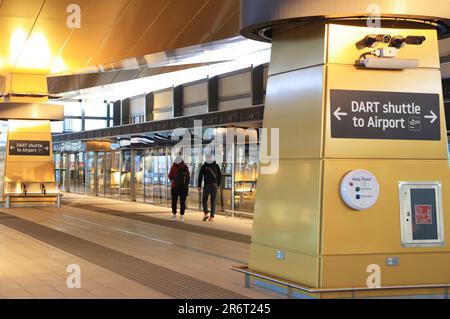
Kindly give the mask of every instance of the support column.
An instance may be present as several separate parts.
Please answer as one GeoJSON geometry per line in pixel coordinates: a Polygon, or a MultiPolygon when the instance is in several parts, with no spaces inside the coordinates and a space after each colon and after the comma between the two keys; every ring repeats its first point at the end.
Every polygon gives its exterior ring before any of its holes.
{"type": "Polygon", "coordinates": [[[252,69],[252,93],[251,91],[252,99],[252,104],[255,105],[260,105],[264,103],[264,65],[258,65],[252,69]]]}
{"type": "Polygon", "coordinates": [[[120,126],[121,124],[121,101],[119,100],[120,101],[115,101],[113,105],[113,126],[120,126]]]}
{"type": "MultiPolygon", "coordinates": [[[[448,165],[448,147],[437,46],[436,30],[429,28],[369,28],[364,25],[322,21],[314,22],[274,33],[264,123],[264,128],[280,128],[280,162],[278,172],[270,175],[260,174],[259,180],[249,268],[279,278],[316,288],[365,287],[368,276],[367,270],[370,265],[380,266],[383,286],[447,283],[450,273],[450,247],[437,239],[427,244],[410,245],[404,238],[413,215],[403,220],[404,193],[398,189],[402,182],[412,182],[415,186],[429,181],[442,186],[443,210],[439,209],[439,200],[431,197],[420,199],[427,203],[430,217],[437,230],[450,235],[450,173],[448,165]],[[365,50],[358,49],[355,44],[372,33],[396,36],[423,36],[427,39],[421,46],[411,45],[399,50],[399,58],[412,60],[417,59],[420,67],[399,70],[373,69],[356,66],[355,62],[365,50]],[[344,176],[362,169],[371,172],[370,183],[363,174],[348,184],[343,184],[344,176]],[[393,109],[393,104],[420,107],[414,115],[405,109],[393,109]],[[340,188],[351,188],[357,185],[349,200],[343,196],[350,193],[340,188]],[[360,208],[369,199],[374,201],[374,205],[360,208]],[[378,197],[374,179],[380,190],[378,197]],[[443,212],[443,219],[439,219],[439,211],[443,212]]],[[[423,212],[417,203],[422,202],[417,198],[407,202],[418,215],[423,212]]],[[[430,227],[429,233],[421,233],[424,238],[434,238],[430,227]]],[[[416,227],[421,227],[421,222],[415,214],[416,227]]]]}
{"type": "Polygon", "coordinates": [[[219,109],[219,80],[218,76],[217,76],[210,78],[208,81],[208,112],[217,112],[219,109]]]}
{"type": "Polygon", "coordinates": [[[181,85],[176,87],[175,86],[173,93],[173,117],[179,117],[183,115],[183,86],[181,85]]]}
{"type": "Polygon", "coordinates": [[[130,124],[130,99],[126,99],[121,101],[121,125],[126,125],[130,124]]]}
{"type": "Polygon", "coordinates": [[[148,122],[153,121],[154,119],[154,94],[152,93],[150,93],[145,96],[145,121],[148,122]]]}

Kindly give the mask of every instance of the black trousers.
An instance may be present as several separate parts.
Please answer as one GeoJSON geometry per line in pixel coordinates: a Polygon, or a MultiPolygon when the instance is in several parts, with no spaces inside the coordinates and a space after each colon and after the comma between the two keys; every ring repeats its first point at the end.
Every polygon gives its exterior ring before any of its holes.
{"type": "Polygon", "coordinates": [[[204,213],[207,214],[208,212],[208,197],[210,197],[211,203],[211,211],[210,216],[214,218],[216,211],[216,200],[218,188],[217,184],[209,184],[204,186],[203,191],[203,195],[202,200],[204,213]]]}
{"type": "Polygon", "coordinates": [[[188,193],[187,189],[181,188],[172,188],[171,192],[172,200],[172,212],[173,214],[177,214],[177,210],[178,198],[180,201],[180,215],[184,215],[185,214],[186,206],[186,201],[188,193]]]}

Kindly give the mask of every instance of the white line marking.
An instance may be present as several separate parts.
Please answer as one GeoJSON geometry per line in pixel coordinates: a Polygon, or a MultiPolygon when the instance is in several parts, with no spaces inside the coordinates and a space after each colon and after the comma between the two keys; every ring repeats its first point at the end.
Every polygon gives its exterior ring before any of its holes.
{"type": "Polygon", "coordinates": [[[156,238],[150,237],[140,234],[125,230],[118,228],[111,227],[96,223],[88,221],[83,219],[65,215],[63,215],[63,218],[69,219],[77,221],[82,222],[101,227],[107,228],[112,230],[139,237],[153,241],[169,245],[174,245],[174,243],[161,240],[160,240],[156,238]]]}

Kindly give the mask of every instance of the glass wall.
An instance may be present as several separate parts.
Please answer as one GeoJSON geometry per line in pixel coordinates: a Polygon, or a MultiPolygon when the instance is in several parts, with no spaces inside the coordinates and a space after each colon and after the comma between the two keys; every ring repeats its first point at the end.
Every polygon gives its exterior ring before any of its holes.
{"type": "Polygon", "coordinates": [[[76,189],[76,185],[77,179],[76,177],[78,169],[77,166],[77,158],[76,154],[70,154],[68,155],[69,165],[69,172],[68,187],[69,191],[75,190],[76,189]]]}
{"type": "Polygon", "coordinates": [[[167,159],[165,150],[163,147],[162,149],[158,149],[153,152],[154,159],[152,162],[152,166],[151,170],[153,174],[152,187],[153,185],[153,200],[154,204],[161,205],[167,205],[168,198],[167,194],[168,178],[167,159]]]}
{"type": "MultiPolygon", "coordinates": [[[[201,193],[198,188],[198,178],[202,164],[203,163],[198,163],[194,160],[199,156],[194,152],[193,152],[191,161],[188,165],[189,170],[191,174],[190,184],[189,195],[187,199],[187,208],[194,210],[201,210],[201,193]]],[[[196,149],[203,149],[201,148],[193,148],[196,149]]]]}
{"type": "Polygon", "coordinates": [[[92,195],[96,196],[96,166],[95,168],[96,163],[95,161],[97,156],[95,152],[87,152],[86,161],[86,193],[92,195]]]}
{"type": "Polygon", "coordinates": [[[124,150],[120,153],[122,154],[121,161],[120,187],[121,200],[132,201],[132,193],[131,189],[132,177],[132,167],[131,150],[124,150]]]}
{"type": "Polygon", "coordinates": [[[224,152],[224,157],[222,167],[222,175],[220,200],[222,211],[226,211],[233,210],[233,202],[232,198],[233,190],[233,181],[234,173],[233,175],[234,163],[234,154],[235,150],[233,145],[227,147],[227,149],[232,151],[224,152]]]}
{"type": "Polygon", "coordinates": [[[152,163],[156,160],[155,159],[151,150],[145,150],[144,165],[143,179],[144,187],[144,191],[143,196],[144,196],[143,200],[144,202],[153,204],[154,202],[154,190],[153,192],[154,187],[153,186],[154,174],[152,169],[154,164],[152,163]]]}
{"type": "Polygon", "coordinates": [[[88,130],[94,130],[111,126],[112,118],[112,107],[110,103],[86,100],[60,100],[62,101],[50,102],[50,103],[64,106],[64,121],[52,123],[52,133],[63,133],[78,132],[88,130]]]}
{"type": "Polygon", "coordinates": [[[80,152],[78,153],[77,154],[77,169],[76,176],[77,180],[76,182],[74,191],[78,193],[85,193],[86,191],[86,179],[85,175],[86,163],[86,153],[84,152],[80,152]]]}
{"type": "MultiPolygon", "coordinates": [[[[169,207],[171,202],[170,182],[167,177],[172,164],[172,157],[169,152],[170,148],[163,147],[151,149],[130,149],[114,150],[106,152],[85,152],[66,154],[55,153],[55,176],[62,186],[67,185],[64,191],[131,201],[135,201],[169,207]],[[66,174],[66,168],[70,170],[66,174]],[[64,180],[67,175],[68,181],[64,180]]],[[[256,196],[256,189],[258,174],[258,149],[239,144],[226,147],[227,152],[223,152],[224,156],[221,164],[222,176],[221,187],[218,194],[217,209],[221,212],[232,211],[253,213],[256,196]]],[[[198,163],[195,159],[197,154],[193,152],[191,161],[185,159],[191,173],[190,189],[187,204],[188,209],[195,210],[201,210],[201,199],[202,193],[198,186],[198,178],[202,162],[198,163]]],[[[198,148],[203,153],[206,149],[198,148]]]]}
{"type": "Polygon", "coordinates": [[[97,174],[96,178],[97,182],[97,195],[102,197],[106,196],[105,191],[105,164],[105,159],[106,153],[104,152],[98,152],[97,155],[97,166],[96,164],[97,170],[97,174]]]}
{"type": "Polygon", "coordinates": [[[63,154],[62,156],[62,160],[60,172],[60,181],[62,188],[63,191],[70,191],[68,182],[67,178],[68,176],[67,172],[69,165],[68,166],[69,158],[69,154],[63,154]]]}
{"type": "Polygon", "coordinates": [[[145,190],[145,177],[144,179],[145,162],[146,152],[143,150],[135,150],[134,164],[135,171],[134,176],[134,188],[135,200],[139,202],[145,202],[145,198],[144,194],[145,190]]]}
{"type": "Polygon", "coordinates": [[[88,131],[91,130],[95,130],[101,128],[106,128],[107,126],[107,120],[101,119],[86,119],[85,122],[85,126],[84,130],[88,131]]]}
{"type": "Polygon", "coordinates": [[[235,189],[234,192],[234,211],[253,212],[256,198],[256,189],[258,170],[258,157],[251,153],[251,148],[247,145],[235,145],[236,153],[236,162],[234,176],[235,189]]]}
{"type": "Polygon", "coordinates": [[[62,187],[62,180],[61,176],[62,166],[62,158],[63,154],[59,153],[54,153],[54,163],[55,175],[55,179],[56,183],[59,183],[62,187]]]}
{"type": "Polygon", "coordinates": [[[105,153],[105,196],[111,198],[120,198],[120,151],[113,151],[105,153]]]}

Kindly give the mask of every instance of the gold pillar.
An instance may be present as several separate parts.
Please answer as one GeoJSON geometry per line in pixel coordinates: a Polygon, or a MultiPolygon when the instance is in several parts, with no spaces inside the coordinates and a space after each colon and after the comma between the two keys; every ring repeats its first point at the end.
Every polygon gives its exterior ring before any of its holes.
{"type": "Polygon", "coordinates": [[[47,92],[47,76],[43,74],[11,73],[6,76],[4,91],[7,96],[4,100],[4,102],[24,102],[28,103],[30,102],[37,103],[41,102],[44,103],[48,101],[47,92]],[[41,97],[38,95],[42,95],[41,97]]]}
{"type": "Polygon", "coordinates": [[[52,151],[52,145],[50,121],[46,120],[10,120],[8,131],[8,149],[6,158],[5,181],[9,182],[24,183],[28,182],[39,183],[48,183],[55,182],[53,156],[52,151]],[[11,147],[14,147],[11,141],[27,141],[31,143],[36,142],[36,143],[44,141],[49,143],[49,149],[44,150],[47,155],[37,155],[31,154],[26,156],[11,152],[11,147]]]}
{"type": "MultiPolygon", "coordinates": [[[[38,74],[31,74],[11,73],[6,77],[4,98],[0,106],[0,120],[8,121],[7,133],[2,135],[0,143],[0,157],[3,161],[0,166],[1,192],[2,197],[7,193],[23,194],[27,188],[28,194],[39,191],[42,183],[46,184],[48,192],[57,191],[55,184],[54,168],[52,146],[51,121],[62,121],[64,117],[64,110],[62,105],[47,104],[47,82],[46,75],[38,74]]],[[[39,202],[41,199],[20,197],[14,200],[24,202],[39,202]]]]}
{"type": "MultiPolygon", "coordinates": [[[[280,128],[280,170],[274,175],[259,175],[249,269],[314,288],[365,287],[369,274],[366,267],[373,264],[381,266],[381,286],[429,284],[450,283],[450,246],[418,247],[406,247],[402,246],[399,181],[439,181],[443,184],[444,238],[450,238],[450,176],[448,160],[448,145],[442,93],[437,31],[429,26],[405,25],[401,28],[372,28],[335,21],[319,21],[274,32],[264,120],[264,128],[280,128]],[[331,121],[333,113],[330,97],[331,90],[350,90],[379,92],[426,93],[439,95],[440,121],[440,140],[333,138],[331,121]],[[423,35],[427,40],[420,46],[407,46],[398,51],[398,59],[419,59],[419,68],[399,70],[368,69],[355,66],[355,62],[365,50],[358,49],[355,44],[369,34],[409,35],[423,35]],[[365,168],[375,175],[380,185],[380,196],[375,206],[362,212],[351,209],[342,200],[340,192],[341,181],[349,171],[365,168]],[[387,265],[388,258],[396,258],[398,265],[387,265]]],[[[442,293],[443,290],[420,290],[358,293],[359,296],[442,293]]],[[[350,293],[316,296],[317,297],[351,297],[350,293]]]]}

